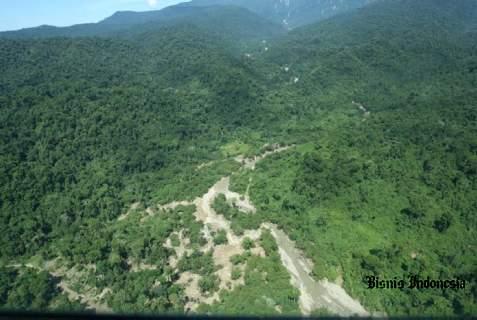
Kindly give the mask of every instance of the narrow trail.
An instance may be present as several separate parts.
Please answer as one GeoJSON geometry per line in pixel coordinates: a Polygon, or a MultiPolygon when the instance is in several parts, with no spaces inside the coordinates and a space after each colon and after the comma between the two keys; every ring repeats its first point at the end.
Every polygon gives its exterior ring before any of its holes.
{"type": "Polygon", "coordinates": [[[277,145],[273,145],[273,150],[267,151],[262,154],[263,155],[252,157],[254,158],[246,158],[243,156],[238,156],[234,158],[237,162],[241,163],[245,169],[255,170],[256,166],[257,163],[263,160],[269,156],[273,154],[283,152],[295,146],[295,145],[281,147],[277,145]]]}

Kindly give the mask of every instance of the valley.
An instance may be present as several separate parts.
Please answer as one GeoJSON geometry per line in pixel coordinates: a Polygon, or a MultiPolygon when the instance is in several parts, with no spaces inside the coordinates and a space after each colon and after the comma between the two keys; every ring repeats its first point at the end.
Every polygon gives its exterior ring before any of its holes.
{"type": "Polygon", "coordinates": [[[0,33],[0,310],[28,310],[130,314],[260,316],[474,316],[477,312],[477,240],[477,71],[477,4],[472,0],[290,1],[195,0],[154,11],[142,12],[121,11],[97,23],[64,27],[40,27],[0,33]],[[461,289],[367,289],[366,276],[385,278],[462,279],[467,285],[461,289]]]}

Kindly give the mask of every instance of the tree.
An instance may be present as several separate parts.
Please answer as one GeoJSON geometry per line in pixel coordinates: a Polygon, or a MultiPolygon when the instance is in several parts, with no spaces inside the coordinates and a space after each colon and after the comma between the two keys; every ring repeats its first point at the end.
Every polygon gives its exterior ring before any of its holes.
{"type": "Polygon", "coordinates": [[[220,245],[225,244],[228,242],[227,238],[227,234],[225,230],[222,229],[218,231],[213,240],[215,245],[220,245]]]}
{"type": "Polygon", "coordinates": [[[214,274],[210,274],[203,277],[199,280],[199,286],[202,293],[211,293],[217,290],[218,289],[219,281],[218,277],[214,274]]]}
{"type": "Polygon", "coordinates": [[[247,237],[246,236],[242,242],[242,247],[246,250],[248,250],[256,246],[255,245],[255,244],[253,240],[247,237]]]}
{"type": "Polygon", "coordinates": [[[446,212],[439,217],[439,218],[434,221],[433,226],[433,227],[441,233],[446,231],[451,225],[453,220],[452,216],[447,212],[446,212]]]}

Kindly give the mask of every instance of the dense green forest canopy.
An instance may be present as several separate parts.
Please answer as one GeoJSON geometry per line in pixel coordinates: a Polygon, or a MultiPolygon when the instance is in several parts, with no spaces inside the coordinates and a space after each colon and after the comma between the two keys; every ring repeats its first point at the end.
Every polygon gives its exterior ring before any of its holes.
{"type": "MultiPolygon", "coordinates": [[[[264,314],[279,313],[260,297],[270,293],[276,301],[284,301],[282,313],[297,314],[296,293],[280,261],[272,236],[265,233],[259,241],[266,254],[263,258],[249,254],[254,245],[247,240],[243,245],[245,253],[234,257],[233,277],[245,283],[231,291],[219,290],[212,252],[202,252],[193,245],[174,271],[167,263],[184,234],[195,244],[203,244],[202,225],[193,216],[195,206],[182,206],[144,222],[139,214],[152,205],[200,197],[222,177],[232,175],[232,189],[244,195],[247,191],[257,208],[256,215],[244,216],[223,197],[217,198],[213,206],[230,220],[236,235],[270,221],[285,231],[314,263],[313,275],[317,278],[342,279],[345,289],[371,310],[394,315],[475,315],[477,311],[477,259],[477,5],[475,1],[412,0],[386,0],[286,33],[282,27],[246,10],[233,7],[174,7],[161,13],[139,15],[122,12],[98,24],[60,29],[44,28],[0,35],[0,305],[4,308],[66,310],[85,310],[87,301],[66,296],[67,290],[93,288],[105,293],[102,302],[116,312],[183,312],[188,302],[178,280],[185,271],[203,276],[198,285],[204,295],[220,294],[220,303],[200,305],[200,312],[264,314]],[[426,290],[368,291],[362,279],[371,273],[387,278],[411,274],[425,277],[466,279],[466,290],[426,290]],[[264,144],[278,143],[296,146],[259,163],[255,171],[240,170],[233,156],[258,154],[264,144]],[[66,270],[75,270],[75,288],[65,287],[66,270]],[[53,260],[60,270],[56,275],[44,270],[53,260]],[[261,286],[262,273],[268,273],[268,283],[261,286]],[[133,272],[134,265],[155,265],[133,272]],[[122,222],[121,215],[131,210],[132,216],[122,222]],[[173,248],[161,246],[169,238],[173,248]],[[199,170],[199,165],[213,161],[211,165],[199,170]]],[[[216,246],[228,243],[222,231],[213,238],[216,246]]]]}
{"type": "Polygon", "coordinates": [[[348,0],[344,1],[322,0],[294,0],[290,1],[276,0],[262,0],[258,1],[244,0],[193,0],[189,3],[194,6],[229,5],[244,7],[268,20],[281,24],[286,28],[291,29],[313,23],[350,10],[362,7],[376,0],[348,0]]]}
{"type": "Polygon", "coordinates": [[[186,4],[179,4],[159,11],[143,12],[118,12],[104,20],[97,23],[77,25],[66,27],[43,26],[35,28],[30,28],[14,31],[0,32],[0,38],[21,39],[67,37],[79,38],[84,37],[126,38],[131,39],[147,32],[158,31],[164,28],[176,26],[186,23],[206,30],[210,33],[218,34],[236,40],[244,39],[248,40],[270,38],[284,33],[285,29],[280,24],[266,20],[242,7],[217,5],[213,6],[194,6],[186,4]]]}

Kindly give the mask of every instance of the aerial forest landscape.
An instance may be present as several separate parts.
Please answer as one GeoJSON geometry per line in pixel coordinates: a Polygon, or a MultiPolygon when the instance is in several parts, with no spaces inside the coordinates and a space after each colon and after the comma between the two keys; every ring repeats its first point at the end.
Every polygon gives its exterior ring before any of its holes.
{"type": "Polygon", "coordinates": [[[194,0],[147,11],[119,11],[101,21],[61,27],[45,25],[0,33],[0,310],[96,314],[386,317],[405,316],[477,316],[477,0],[194,0]]]}

